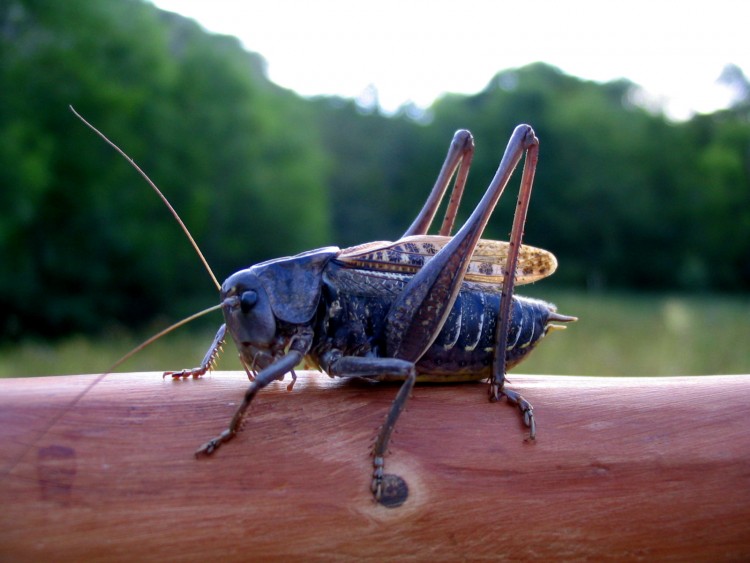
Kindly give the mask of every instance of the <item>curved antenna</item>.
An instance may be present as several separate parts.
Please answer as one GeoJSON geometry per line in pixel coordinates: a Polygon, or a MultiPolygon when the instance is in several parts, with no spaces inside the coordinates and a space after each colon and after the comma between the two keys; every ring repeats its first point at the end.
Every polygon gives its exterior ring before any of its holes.
{"type": "Polygon", "coordinates": [[[180,226],[190,242],[210,276],[216,288],[220,291],[221,287],[204,256],[187,228],[177,213],[167,199],[159,189],[139,166],[135,162],[132,158],[111,141],[101,132],[80,115],[71,104],[70,109],[73,113],[78,118],[113,148],[134,167],[161,199],[167,207],[180,226]]]}

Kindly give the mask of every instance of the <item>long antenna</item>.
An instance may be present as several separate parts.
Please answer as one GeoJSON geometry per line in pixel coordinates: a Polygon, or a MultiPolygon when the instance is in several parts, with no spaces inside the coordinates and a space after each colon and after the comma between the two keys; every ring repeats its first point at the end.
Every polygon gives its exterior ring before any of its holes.
{"type": "Polygon", "coordinates": [[[210,276],[216,288],[220,291],[221,287],[204,256],[187,228],[168,200],[154,183],[142,169],[136,164],[134,160],[79,114],[71,104],[70,110],[87,126],[92,130],[129,162],[153,189],[167,207],[180,226],[190,242],[210,276]]]}

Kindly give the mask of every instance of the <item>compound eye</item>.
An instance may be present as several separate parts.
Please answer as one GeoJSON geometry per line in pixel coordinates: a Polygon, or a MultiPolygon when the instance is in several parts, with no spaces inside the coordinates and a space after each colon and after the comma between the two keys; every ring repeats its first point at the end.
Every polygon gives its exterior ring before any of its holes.
{"type": "Polygon", "coordinates": [[[240,297],[240,305],[241,311],[245,314],[249,313],[250,311],[256,303],[258,298],[257,292],[250,290],[242,293],[240,297]]]}

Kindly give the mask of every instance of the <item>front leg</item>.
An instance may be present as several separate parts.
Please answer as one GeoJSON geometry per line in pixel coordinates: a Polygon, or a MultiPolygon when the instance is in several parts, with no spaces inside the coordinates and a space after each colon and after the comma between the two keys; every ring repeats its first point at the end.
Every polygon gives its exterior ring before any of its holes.
{"type": "Polygon", "coordinates": [[[253,398],[258,392],[272,382],[283,378],[285,374],[293,369],[303,358],[303,353],[297,350],[291,349],[288,353],[277,361],[259,372],[246,391],[242,402],[234,414],[228,427],[221,434],[202,445],[195,453],[196,457],[211,455],[224,443],[232,439],[240,429],[246,412],[253,398]]]}

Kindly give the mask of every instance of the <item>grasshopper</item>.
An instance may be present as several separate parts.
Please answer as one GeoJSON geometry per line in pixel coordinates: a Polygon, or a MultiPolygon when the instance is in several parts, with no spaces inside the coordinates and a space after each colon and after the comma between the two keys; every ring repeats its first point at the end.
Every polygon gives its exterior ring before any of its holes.
{"type": "MultiPolygon", "coordinates": [[[[416,219],[397,242],[372,242],[345,249],[327,247],[260,263],[230,275],[220,287],[220,304],[206,311],[222,308],[224,321],[199,367],[164,373],[174,378],[201,377],[213,367],[228,332],[239,351],[239,359],[251,382],[227,428],[197,449],[196,456],[209,456],[238,433],[250,403],[263,387],[291,373],[290,391],[296,378],[294,369],[304,361],[335,377],[355,377],[379,381],[394,380],[403,382],[373,443],[370,488],[375,500],[388,507],[400,506],[408,495],[408,487],[401,477],[385,473],[385,456],[393,430],[417,381],[446,382],[489,380],[489,399],[496,402],[503,396],[518,407],[533,441],[536,431],[532,405],[518,393],[505,386],[507,370],[524,360],[549,331],[577,318],[559,314],[553,304],[514,295],[514,286],[552,275],[558,263],[550,252],[521,244],[540,145],[530,125],[519,125],[513,132],[498,169],[481,201],[462,227],[451,236],[474,151],[473,137],[467,130],[456,131],[434,187],[416,219]],[[525,153],[526,159],[509,243],[480,238],[513,172],[525,153]],[[453,189],[438,236],[427,234],[454,176],[453,189]]],[[[210,273],[210,268],[176,213],[155,185],[120,149],[84,120],[83,121],[129,160],[159,194],[180,223],[210,273]]]]}

